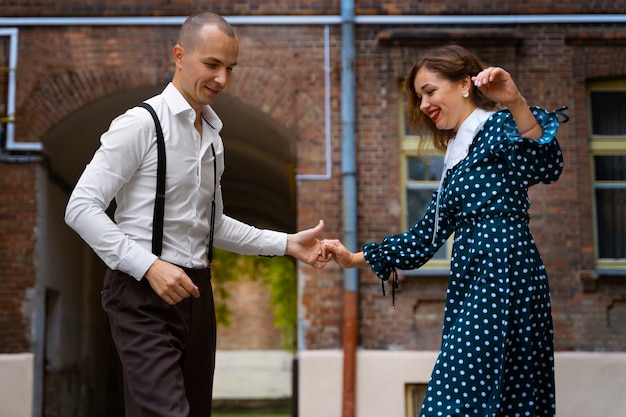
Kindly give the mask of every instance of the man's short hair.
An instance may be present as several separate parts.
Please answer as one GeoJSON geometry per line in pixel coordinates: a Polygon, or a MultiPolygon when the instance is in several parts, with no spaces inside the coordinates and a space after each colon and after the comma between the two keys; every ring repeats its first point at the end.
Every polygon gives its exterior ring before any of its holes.
{"type": "Polygon", "coordinates": [[[221,16],[212,12],[202,12],[192,15],[187,18],[181,27],[177,43],[189,51],[193,50],[197,45],[202,28],[207,25],[213,25],[229,37],[236,37],[236,33],[230,24],[221,16]]]}

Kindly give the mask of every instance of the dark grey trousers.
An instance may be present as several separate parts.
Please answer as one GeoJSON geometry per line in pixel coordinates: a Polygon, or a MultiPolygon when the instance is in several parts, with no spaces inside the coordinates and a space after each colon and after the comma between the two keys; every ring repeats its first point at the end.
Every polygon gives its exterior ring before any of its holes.
{"type": "Polygon", "coordinates": [[[184,269],[199,289],[201,295],[198,299],[190,297],[173,306],[169,305],[156,294],[145,279],[138,281],[123,272],[106,269],[102,296],[102,305],[109,318],[111,333],[121,361],[124,379],[126,417],[210,417],[216,345],[216,323],[210,269],[184,269]]]}

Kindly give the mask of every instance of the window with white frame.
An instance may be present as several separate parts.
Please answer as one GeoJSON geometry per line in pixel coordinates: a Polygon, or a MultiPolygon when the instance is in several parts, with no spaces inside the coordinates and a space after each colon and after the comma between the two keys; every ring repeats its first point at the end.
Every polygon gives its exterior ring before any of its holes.
{"type": "MultiPolygon", "coordinates": [[[[437,190],[440,182],[442,172],[444,155],[435,150],[433,146],[419,146],[419,139],[408,127],[404,118],[404,99],[400,105],[401,159],[400,166],[401,170],[400,177],[403,186],[402,203],[402,229],[407,230],[422,218],[431,199],[433,192],[437,190]]],[[[417,271],[404,271],[404,275],[421,274],[445,273],[449,270],[452,242],[452,237],[447,243],[436,253],[430,261],[417,271]]]]}
{"type": "Polygon", "coordinates": [[[626,273],[626,80],[607,82],[596,82],[589,85],[590,142],[593,192],[593,206],[594,210],[596,267],[599,271],[617,271],[626,273]]]}

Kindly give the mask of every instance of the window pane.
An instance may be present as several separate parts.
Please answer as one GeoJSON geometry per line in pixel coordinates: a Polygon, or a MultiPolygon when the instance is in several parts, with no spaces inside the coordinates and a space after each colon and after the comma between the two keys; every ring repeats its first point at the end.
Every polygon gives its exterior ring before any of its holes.
{"type": "Polygon", "coordinates": [[[420,188],[418,189],[407,189],[407,228],[413,225],[422,218],[426,211],[426,209],[432,198],[432,194],[435,190],[435,188],[430,189],[428,188],[420,188]]]}
{"type": "Polygon", "coordinates": [[[414,134],[414,133],[410,127],[409,126],[407,121],[405,119],[404,126],[404,136],[410,136],[414,134]]]}
{"type": "MultiPolygon", "coordinates": [[[[422,188],[407,188],[407,229],[411,227],[423,217],[426,211],[428,205],[432,199],[432,194],[436,189],[436,187],[426,187],[422,188]]],[[[447,257],[447,249],[445,244],[433,257],[433,259],[445,260],[447,257]]]]}
{"type": "Polygon", "coordinates": [[[443,165],[443,156],[439,155],[430,155],[428,156],[409,156],[407,159],[408,163],[407,164],[407,179],[410,181],[440,181],[443,165]]]}
{"type": "Polygon", "coordinates": [[[598,257],[604,259],[626,259],[626,189],[601,188],[596,190],[597,221],[598,233],[598,257]]]}
{"type": "Polygon", "coordinates": [[[598,135],[626,135],[626,118],[622,116],[626,113],[626,91],[594,91],[590,93],[592,121],[592,133],[598,135]]]}
{"type": "Polygon", "coordinates": [[[616,155],[614,156],[595,156],[595,177],[596,181],[607,181],[626,180],[626,155],[616,155]]]}

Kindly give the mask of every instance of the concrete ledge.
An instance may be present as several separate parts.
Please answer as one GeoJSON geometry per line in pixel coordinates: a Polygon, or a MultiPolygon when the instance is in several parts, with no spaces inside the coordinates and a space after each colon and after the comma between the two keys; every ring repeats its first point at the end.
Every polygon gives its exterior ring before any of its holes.
{"type": "Polygon", "coordinates": [[[555,356],[556,377],[557,415],[572,417],[600,416],[605,417],[621,417],[626,416],[626,396],[624,390],[626,386],[626,353],[619,352],[611,353],[583,352],[558,352],[555,356]]]}
{"type": "Polygon", "coordinates": [[[219,400],[226,400],[283,399],[290,398],[292,390],[292,369],[293,357],[290,352],[279,350],[240,350],[234,351],[218,350],[216,354],[216,365],[213,398],[219,400]]]}
{"type": "Polygon", "coordinates": [[[32,417],[33,370],[33,353],[22,353],[20,354],[0,354],[0,416],[5,417],[32,417]]]}
{"type": "MultiPolygon", "coordinates": [[[[573,417],[601,416],[606,417],[626,417],[626,396],[623,392],[626,385],[626,353],[568,352],[557,352],[556,359],[557,414],[562,416],[573,417]]],[[[405,384],[427,382],[438,352],[376,351],[361,350],[357,354],[357,364],[356,411],[357,417],[378,417],[384,415],[401,417],[405,415],[405,384]]],[[[255,399],[282,399],[291,397],[291,376],[292,356],[286,351],[220,351],[218,354],[214,398],[218,400],[255,399]]],[[[312,350],[299,352],[299,417],[341,417],[343,361],[343,352],[339,350],[312,350]]],[[[32,417],[33,369],[33,353],[0,354],[0,417],[32,417]]]]}
{"type": "MultiPolygon", "coordinates": [[[[626,353],[558,352],[555,357],[557,401],[557,415],[571,417],[587,417],[591,416],[614,417],[626,417],[626,397],[623,393],[626,382],[626,353]]],[[[438,352],[426,351],[417,352],[397,351],[370,351],[360,350],[357,354],[356,417],[379,417],[383,415],[401,417],[406,415],[405,384],[428,382],[438,352]]],[[[343,352],[339,350],[303,351],[299,353],[300,372],[299,377],[299,417],[341,417],[343,366],[343,352]]]]}

